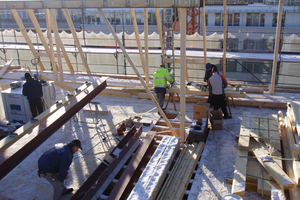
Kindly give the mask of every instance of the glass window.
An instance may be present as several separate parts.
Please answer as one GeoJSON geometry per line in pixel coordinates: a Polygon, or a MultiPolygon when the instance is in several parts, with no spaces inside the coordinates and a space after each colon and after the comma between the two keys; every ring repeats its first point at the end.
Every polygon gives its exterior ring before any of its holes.
{"type": "Polygon", "coordinates": [[[207,27],[208,24],[208,14],[205,14],[205,21],[207,27]]]}
{"type": "Polygon", "coordinates": [[[227,61],[226,64],[226,71],[229,72],[237,72],[237,62],[235,61],[227,61]]]}
{"type": "Polygon", "coordinates": [[[259,24],[259,13],[247,13],[247,17],[246,26],[258,26],[259,24]]]}
{"type": "Polygon", "coordinates": [[[273,15],[272,26],[275,27],[277,26],[277,13],[273,13],[273,15]]]}
{"type": "Polygon", "coordinates": [[[234,24],[232,22],[233,18],[233,14],[231,13],[229,14],[228,15],[228,26],[232,26],[234,24]]]}
{"type": "Polygon", "coordinates": [[[223,24],[223,20],[222,13],[215,13],[215,26],[222,26],[223,24]]]}
{"type": "Polygon", "coordinates": [[[265,14],[261,14],[260,17],[260,26],[264,27],[265,23],[265,14]]]}
{"type": "Polygon", "coordinates": [[[233,21],[234,25],[235,26],[239,26],[240,18],[240,13],[234,13],[234,23],[233,21]]]}

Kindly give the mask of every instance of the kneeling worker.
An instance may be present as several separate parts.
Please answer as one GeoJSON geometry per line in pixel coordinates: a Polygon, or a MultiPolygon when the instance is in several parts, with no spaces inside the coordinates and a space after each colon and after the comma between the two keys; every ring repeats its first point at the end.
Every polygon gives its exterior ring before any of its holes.
{"type": "Polygon", "coordinates": [[[77,152],[80,149],[82,149],[80,140],[76,139],[67,144],[58,143],[52,148],[47,151],[39,158],[38,163],[38,169],[39,169],[38,173],[39,177],[43,177],[52,185],[54,189],[53,196],[53,200],[61,200],[62,195],[70,193],[73,191],[73,188],[66,188],[64,185],[64,181],[67,177],[69,166],[71,165],[73,158],[73,154],[77,152]]]}
{"type": "Polygon", "coordinates": [[[163,105],[165,100],[165,96],[167,87],[167,82],[169,82],[172,86],[174,82],[174,80],[172,76],[168,70],[167,69],[166,70],[164,65],[161,65],[159,69],[156,70],[153,76],[153,81],[155,93],[157,94],[158,102],[161,108],[162,109],[163,109],[163,105]]]}

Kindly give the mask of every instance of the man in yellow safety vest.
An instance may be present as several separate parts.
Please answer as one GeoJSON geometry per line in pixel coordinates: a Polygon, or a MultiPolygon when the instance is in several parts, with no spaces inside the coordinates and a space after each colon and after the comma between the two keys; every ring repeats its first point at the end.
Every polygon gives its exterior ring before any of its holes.
{"type": "Polygon", "coordinates": [[[169,82],[172,86],[174,82],[174,80],[172,76],[168,70],[167,69],[166,70],[164,65],[161,65],[159,69],[156,70],[153,76],[153,81],[155,93],[157,94],[158,102],[161,108],[163,109],[163,105],[165,100],[165,96],[167,87],[167,82],[169,82]]]}

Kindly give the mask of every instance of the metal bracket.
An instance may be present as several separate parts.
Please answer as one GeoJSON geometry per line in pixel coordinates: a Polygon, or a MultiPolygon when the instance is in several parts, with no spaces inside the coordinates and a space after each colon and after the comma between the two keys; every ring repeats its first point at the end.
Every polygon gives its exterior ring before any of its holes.
{"type": "Polygon", "coordinates": [[[131,0],[125,0],[125,7],[130,7],[132,4],[131,0]]]}

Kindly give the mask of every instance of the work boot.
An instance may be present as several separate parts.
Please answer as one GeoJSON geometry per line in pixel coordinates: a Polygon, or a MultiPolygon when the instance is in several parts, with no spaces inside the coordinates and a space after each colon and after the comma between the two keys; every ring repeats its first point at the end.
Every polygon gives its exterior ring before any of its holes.
{"type": "Polygon", "coordinates": [[[63,195],[72,193],[73,189],[74,188],[66,188],[66,190],[61,194],[63,195]]]}

